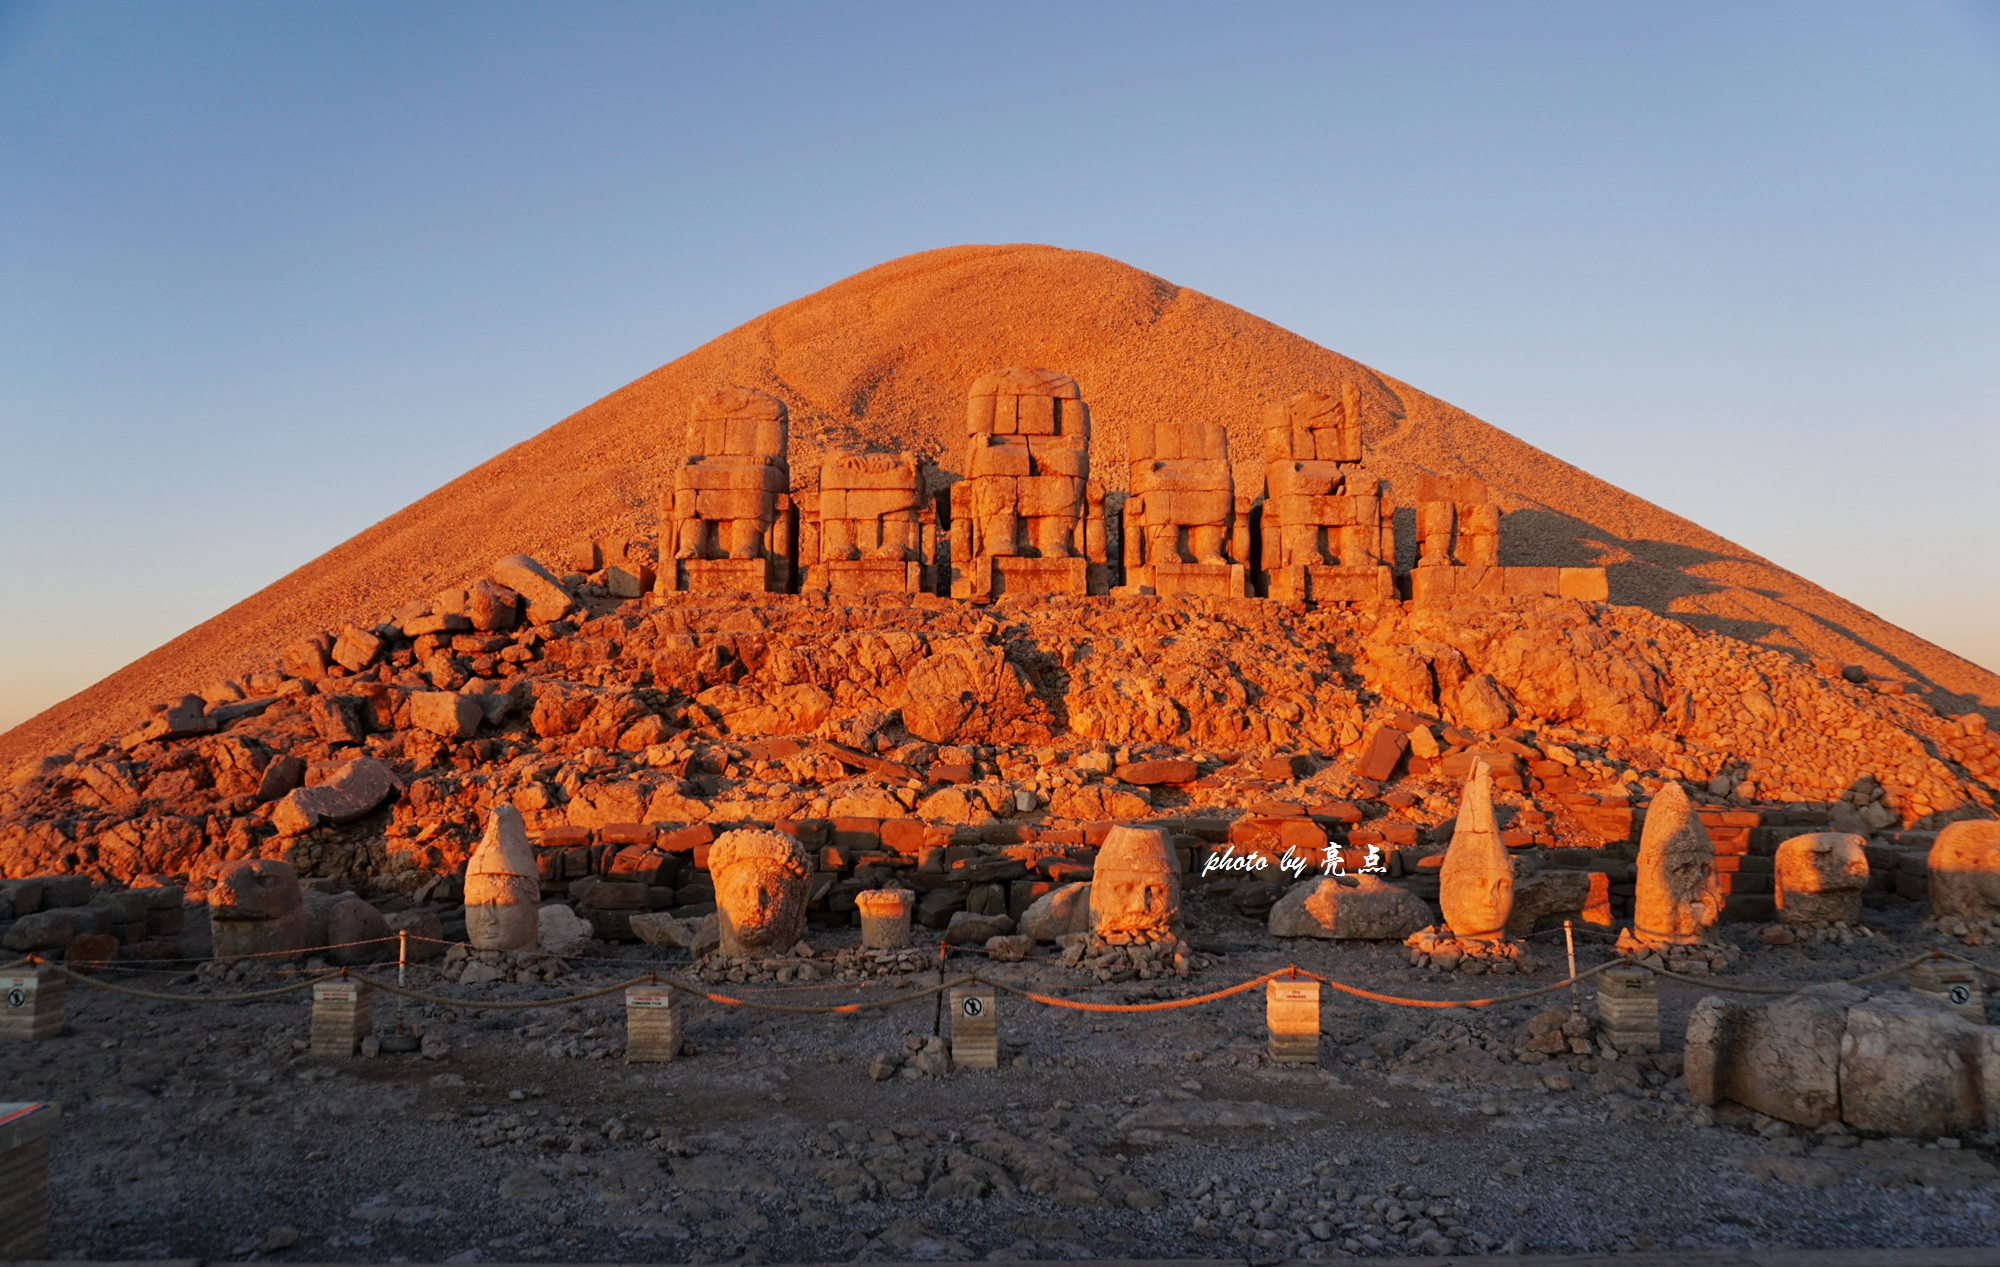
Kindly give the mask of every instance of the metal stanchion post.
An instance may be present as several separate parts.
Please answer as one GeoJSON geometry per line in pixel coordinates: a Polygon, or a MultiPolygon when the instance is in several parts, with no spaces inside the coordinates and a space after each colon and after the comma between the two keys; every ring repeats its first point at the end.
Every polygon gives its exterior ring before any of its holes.
{"type": "MultiPolygon", "coordinates": [[[[418,1037],[406,1030],[404,1014],[405,999],[399,994],[396,1001],[395,1031],[381,1040],[380,1051],[405,1054],[420,1050],[421,1043],[418,1037]]],[[[406,974],[407,956],[407,930],[398,930],[399,955],[398,960],[398,987],[407,988],[406,974]]]]}
{"type": "Polygon", "coordinates": [[[1576,963],[1575,959],[1572,921],[1566,919],[1563,925],[1564,929],[1570,980],[1570,991],[1572,998],[1572,1015],[1580,1015],[1580,1004],[1576,982],[1576,963]]]}

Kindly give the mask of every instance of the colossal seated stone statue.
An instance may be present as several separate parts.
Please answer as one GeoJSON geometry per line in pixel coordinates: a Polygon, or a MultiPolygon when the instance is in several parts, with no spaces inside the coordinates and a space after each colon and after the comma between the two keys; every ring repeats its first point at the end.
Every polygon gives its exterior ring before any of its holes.
{"type": "Polygon", "coordinates": [[[1356,601],[1394,599],[1390,566],[1394,561],[1393,508],[1380,481],[1359,466],[1361,451],[1358,393],[1351,383],[1342,385],[1338,396],[1308,391],[1267,407],[1264,422],[1267,498],[1263,512],[1261,561],[1268,597],[1281,600],[1356,601]]]}
{"type": "Polygon", "coordinates": [[[920,473],[915,459],[908,453],[850,453],[834,451],[822,461],[815,516],[801,528],[800,555],[805,568],[803,589],[843,594],[889,591],[910,593],[930,592],[935,530],[923,497],[920,473]]]}
{"type": "Polygon", "coordinates": [[[786,592],[790,588],[795,522],[789,491],[787,408],[780,400],[753,389],[730,387],[698,399],[691,410],[686,461],[677,473],[671,504],[664,515],[659,588],[704,591],[786,592]]]}
{"type": "Polygon", "coordinates": [[[1103,488],[1089,480],[1089,413],[1074,379],[1044,369],[1011,368],[976,379],[969,394],[966,475],[951,496],[952,597],[992,597],[1004,593],[1106,593],[1103,488]]]}
{"type": "Polygon", "coordinates": [[[1500,509],[1485,482],[1476,478],[1426,475],[1417,479],[1416,530],[1420,555],[1410,577],[1411,598],[1421,601],[1460,595],[1490,597],[1566,597],[1589,601],[1605,601],[1609,592],[1604,568],[1504,567],[1499,566],[1500,509]]]}
{"type": "Polygon", "coordinates": [[[1132,422],[1128,432],[1129,490],[1123,509],[1123,555],[1127,593],[1192,593],[1245,598],[1250,593],[1242,560],[1248,555],[1248,515],[1239,516],[1232,476],[1226,427],[1215,422],[1132,422]]]}

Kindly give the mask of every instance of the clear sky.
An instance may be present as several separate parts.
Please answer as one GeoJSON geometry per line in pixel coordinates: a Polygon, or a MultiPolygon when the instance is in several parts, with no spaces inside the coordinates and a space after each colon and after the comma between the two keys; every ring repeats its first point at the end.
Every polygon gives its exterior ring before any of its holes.
{"type": "Polygon", "coordinates": [[[0,6],[0,729],[71,694],[504,448],[755,314],[888,258],[952,243],[1034,241],[1101,252],[1223,299],[1430,391],[1604,478],[1681,513],[1971,659],[2000,670],[2000,10],[1992,4],[1078,5],[18,4],[0,6]]]}

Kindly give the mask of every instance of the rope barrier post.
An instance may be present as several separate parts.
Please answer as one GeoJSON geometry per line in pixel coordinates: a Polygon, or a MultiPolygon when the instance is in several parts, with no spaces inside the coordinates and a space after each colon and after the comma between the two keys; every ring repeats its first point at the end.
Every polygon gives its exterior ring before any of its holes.
{"type": "Polygon", "coordinates": [[[33,1041],[53,1037],[61,1032],[64,1024],[64,977],[49,966],[38,963],[28,967],[0,973],[0,1040],[33,1041]]]}
{"type": "Polygon", "coordinates": [[[1572,1016],[1580,1015],[1580,1001],[1576,983],[1576,966],[1572,920],[1565,919],[1563,923],[1568,963],[1572,1004],[1572,1016]]]}
{"type": "Polygon", "coordinates": [[[320,981],[313,985],[309,1052],[315,1058],[345,1059],[354,1056],[360,1044],[373,1030],[372,990],[366,981],[349,978],[343,972],[342,979],[320,981]]]}
{"type": "Polygon", "coordinates": [[[961,1068],[998,1069],[997,1008],[997,993],[990,985],[975,984],[950,990],[951,1028],[950,1042],[952,1062],[961,1068]]]}
{"type": "MultiPolygon", "coordinates": [[[[1316,980],[1294,976],[1285,979],[1273,978],[1266,985],[1268,1052],[1270,1060],[1284,1064],[1319,1064],[1320,1008],[1320,983],[1316,980]]],[[[1296,974],[1295,966],[1288,971],[1296,974]]]]}
{"type": "Polygon", "coordinates": [[[1629,966],[1609,969],[1599,975],[1597,986],[1598,1011],[1605,1041],[1621,1053],[1654,1052],[1661,1050],[1658,985],[1653,973],[1646,968],[1629,966]]]}
{"type": "MultiPolygon", "coordinates": [[[[403,1054],[420,1050],[421,1044],[419,1039],[408,1031],[405,1024],[404,1009],[405,1001],[403,995],[399,993],[396,999],[394,1032],[381,1040],[380,1051],[403,1054]]],[[[398,959],[397,982],[399,990],[407,988],[406,976],[407,956],[407,930],[398,930],[398,959]]]]}
{"type": "MultiPolygon", "coordinates": [[[[944,1005],[943,995],[940,993],[934,997],[934,1012],[933,1037],[941,1036],[943,1031],[942,1021],[944,1005]]],[[[947,944],[941,939],[939,945],[939,966],[938,970],[940,982],[944,979],[948,949],[947,944]]]]}
{"type": "Polygon", "coordinates": [[[1982,982],[1977,967],[1963,962],[1946,959],[1934,952],[1930,961],[1914,965],[1906,972],[1911,991],[1937,1000],[1977,1024],[1985,1024],[1982,982]]]}
{"type": "Polygon", "coordinates": [[[0,1261],[40,1260],[46,1257],[48,1201],[47,1170],[54,1135],[60,1116],[60,1105],[46,1102],[0,1103],[0,1261]]]}
{"type": "Polygon", "coordinates": [[[679,993],[672,985],[632,985],[625,990],[627,1036],[625,1046],[625,1058],[628,1063],[645,1062],[669,1062],[679,1056],[684,1039],[679,993]]]}

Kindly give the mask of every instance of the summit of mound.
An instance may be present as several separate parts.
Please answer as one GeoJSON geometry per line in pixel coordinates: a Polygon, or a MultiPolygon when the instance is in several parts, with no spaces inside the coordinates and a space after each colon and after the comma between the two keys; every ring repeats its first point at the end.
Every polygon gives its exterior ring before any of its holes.
{"type": "MultiPolygon", "coordinates": [[[[483,574],[495,558],[605,533],[652,534],[659,495],[682,456],[689,403],[728,383],[766,390],[790,406],[794,481],[814,480],[817,454],[830,444],[912,449],[937,485],[955,476],[961,460],[965,389],[978,374],[1007,365],[1045,365],[1077,378],[1093,411],[1093,470],[1112,490],[1122,486],[1128,422],[1204,418],[1228,422],[1241,478],[1255,478],[1262,404],[1351,378],[1360,385],[1368,466],[1392,482],[1405,505],[1420,473],[1484,478],[1505,513],[1501,563],[1608,567],[1611,602],[1646,607],[1698,627],[1914,683],[1946,711],[2000,706],[2000,677],[1911,634],[1697,525],[1610,485],[1434,397],[1227,304],[1100,255],[1032,245],[950,247],[893,260],[757,317],[512,447],[218,615],[0,737],[0,764],[128,729],[152,702],[269,665],[287,641],[350,619],[367,619],[483,574]]],[[[1403,550],[1414,551],[1408,525],[1398,525],[1403,550]]]]}

